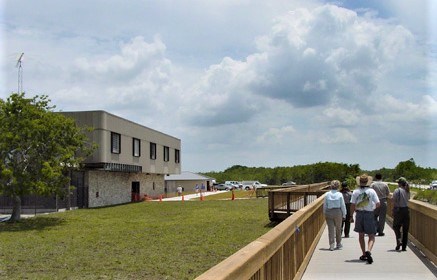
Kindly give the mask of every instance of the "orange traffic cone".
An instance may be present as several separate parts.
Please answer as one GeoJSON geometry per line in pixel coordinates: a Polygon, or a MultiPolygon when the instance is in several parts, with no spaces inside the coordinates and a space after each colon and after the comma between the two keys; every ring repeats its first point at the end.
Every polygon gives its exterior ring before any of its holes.
{"type": "Polygon", "coordinates": [[[204,199],[204,197],[201,191],[200,194],[200,201],[203,201],[204,199]]]}
{"type": "Polygon", "coordinates": [[[235,200],[235,197],[234,190],[232,190],[232,196],[231,200],[235,200]]]}
{"type": "Polygon", "coordinates": [[[184,195],[182,195],[182,202],[184,202],[184,195]]]}
{"type": "Polygon", "coordinates": [[[159,200],[161,203],[162,201],[162,195],[160,195],[159,200]]]}

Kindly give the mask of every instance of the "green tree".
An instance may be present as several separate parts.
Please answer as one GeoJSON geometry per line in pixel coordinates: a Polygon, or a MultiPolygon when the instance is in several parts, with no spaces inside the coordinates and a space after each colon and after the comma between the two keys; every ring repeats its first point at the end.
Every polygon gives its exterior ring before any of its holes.
{"type": "Polygon", "coordinates": [[[0,99],[0,193],[13,199],[13,209],[10,221],[18,221],[21,216],[21,199],[23,195],[33,194],[42,195],[63,194],[67,188],[69,193],[69,171],[73,169],[78,168],[84,157],[92,151],[92,147],[86,145],[86,136],[84,130],[76,126],[74,120],[66,117],[62,114],[53,112],[54,106],[49,105],[50,101],[46,95],[26,98],[24,93],[18,94],[14,93],[5,100],[0,99]]]}
{"type": "Polygon", "coordinates": [[[400,162],[399,162],[394,171],[395,179],[394,177],[395,181],[398,177],[406,177],[408,181],[409,180],[413,180],[418,179],[419,173],[419,168],[417,167],[415,162],[413,158],[410,159],[406,161],[400,162]]]}

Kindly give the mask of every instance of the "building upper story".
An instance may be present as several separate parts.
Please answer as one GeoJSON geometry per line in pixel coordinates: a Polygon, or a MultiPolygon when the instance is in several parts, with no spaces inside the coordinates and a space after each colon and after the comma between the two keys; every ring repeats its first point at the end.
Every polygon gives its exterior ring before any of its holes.
{"type": "Polygon", "coordinates": [[[83,127],[89,127],[93,130],[87,134],[91,142],[97,143],[97,148],[92,155],[85,160],[85,167],[111,171],[128,172],[138,172],[154,174],[180,174],[181,170],[181,140],[174,137],[152,129],[122,118],[104,111],[90,111],[62,112],[62,114],[75,120],[77,125],[83,127]]]}

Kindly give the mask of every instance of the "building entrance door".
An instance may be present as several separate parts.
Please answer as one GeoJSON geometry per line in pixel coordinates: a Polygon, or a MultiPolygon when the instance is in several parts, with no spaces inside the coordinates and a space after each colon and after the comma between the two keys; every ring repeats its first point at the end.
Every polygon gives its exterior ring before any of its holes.
{"type": "Polygon", "coordinates": [[[135,181],[133,182],[132,183],[132,191],[131,200],[132,202],[139,201],[140,201],[140,182],[135,181]]]}

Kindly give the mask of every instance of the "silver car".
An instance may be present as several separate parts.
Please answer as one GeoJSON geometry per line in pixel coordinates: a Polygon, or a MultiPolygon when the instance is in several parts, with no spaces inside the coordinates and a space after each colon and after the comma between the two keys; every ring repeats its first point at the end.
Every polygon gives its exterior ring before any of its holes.
{"type": "Polygon", "coordinates": [[[283,183],[282,186],[287,187],[295,186],[296,184],[296,183],[292,181],[290,181],[283,183]]]}
{"type": "Polygon", "coordinates": [[[221,184],[217,184],[219,185],[215,185],[215,188],[218,190],[224,190],[228,191],[233,189],[233,187],[229,185],[221,184]]]}

